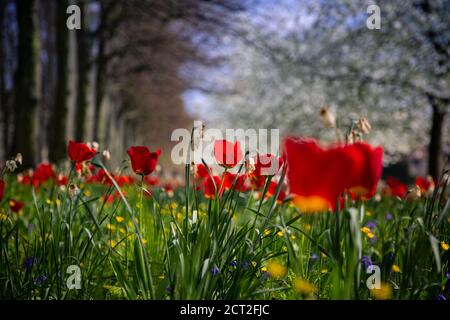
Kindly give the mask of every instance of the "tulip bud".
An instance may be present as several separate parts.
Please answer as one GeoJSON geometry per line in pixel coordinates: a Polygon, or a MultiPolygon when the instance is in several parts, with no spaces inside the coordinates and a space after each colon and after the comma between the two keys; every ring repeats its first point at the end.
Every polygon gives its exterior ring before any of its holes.
{"type": "Polygon", "coordinates": [[[6,168],[11,172],[14,172],[17,168],[17,164],[15,160],[7,160],[5,166],[6,164],[6,168]]]}
{"type": "Polygon", "coordinates": [[[357,126],[360,132],[364,134],[368,134],[371,130],[371,126],[367,119],[367,118],[362,117],[364,118],[360,118],[357,123],[357,126]]]}
{"type": "Polygon", "coordinates": [[[22,165],[23,158],[21,153],[18,153],[15,158],[15,161],[20,165],[22,165]]]}
{"type": "Polygon", "coordinates": [[[71,184],[69,187],[69,195],[72,199],[73,198],[76,196],[80,193],[80,189],[78,188],[76,184],[71,184]]]}
{"type": "Polygon", "coordinates": [[[103,157],[107,160],[110,160],[111,156],[109,151],[108,150],[104,150],[102,153],[103,157]]]}
{"type": "Polygon", "coordinates": [[[336,120],[335,116],[329,109],[325,107],[320,110],[320,115],[322,122],[326,128],[334,128],[336,125],[336,120]]]}
{"type": "Polygon", "coordinates": [[[413,188],[409,190],[406,196],[406,200],[409,201],[410,201],[421,198],[422,194],[421,188],[416,185],[413,188]]]}

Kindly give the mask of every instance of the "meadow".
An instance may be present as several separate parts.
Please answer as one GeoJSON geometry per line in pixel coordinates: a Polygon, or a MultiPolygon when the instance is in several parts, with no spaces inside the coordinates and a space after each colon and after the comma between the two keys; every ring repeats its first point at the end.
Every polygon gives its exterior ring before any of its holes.
{"type": "Polygon", "coordinates": [[[287,144],[287,154],[280,159],[270,155],[279,165],[274,174],[262,175],[257,162],[248,162],[248,155],[238,151],[237,160],[229,166],[223,161],[229,142],[223,142],[223,150],[215,150],[216,160],[225,168],[223,173],[214,172],[206,163],[185,165],[185,181],[160,181],[157,168],[159,151],[151,152],[145,147],[130,147],[119,171],[106,167],[105,154],[88,144],[69,142],[68,157],[71,161],[67,170],[45,163],[30,171],[20,172],[21,155],[10,160],[2,167],[0,229],[0,299],[338,299],[448,299],[450,288],[450,259],[449,174],[445,171],[439,181],[418,177],[415,186],[407,186],[395,179],[380,180],[381,168],[371,173],[364,158],[362,185],[370,184],[374,190],[358,193],[359,189],[336,185],[343,179],[334,175],[341,170],[348,177],[356,165],[346,166],[357,147],[376,150],[363,142],[321,150],[332,157],[325,167],[313,164],[315,141],[291,140],[287,144]],[[347,154],[340,162],[339,151],[347,154]],[[337,203],[322,202],[333,198],[337,203]]]}

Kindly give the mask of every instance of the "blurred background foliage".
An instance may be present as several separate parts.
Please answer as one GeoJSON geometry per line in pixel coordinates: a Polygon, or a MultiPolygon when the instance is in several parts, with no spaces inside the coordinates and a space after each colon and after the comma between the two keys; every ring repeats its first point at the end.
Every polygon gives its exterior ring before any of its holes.
{"type": "Polygon", "coordinates": [[[66,158],[65,149],[68,138],[99,142],[102,149],[110,149],[115,165],[123,160],[126,148],[132,144],[144,144],[153,148],[162,147],[162,167],[176,171],[170,160],[170,134],[177,127],[191,128],[194,119],[204,120],[208,127],[279,128],[283,134],[313,135],[329,142],[335,131],[323,128],[318,115],[321,107],[327,107],[337,114],[339,126],[344,129],[363,115],[373,124],[369,142],[384,145],[386,152],[386,164],[393,164],[393,173],[402,174],[398,162],[408,163],[405,176],[429,173],[436,177],[449,159],[450,131],[446,121],[450,103],[450,0],[371,1],[293,0],[134,0],[124,1],[102,0],[1,0],[0,5],[0,80],[1,130],[0,157],[4,159],[18,152],[23,152],[26,167],[41,161],[61,162],[66,158]],[[366,27],[367,7],[375,3],[381,8],[381,30],[370,30],[366,27]],[[67,30],[67,8],[71,3],[80,6],[82,29],[67,30]]]}

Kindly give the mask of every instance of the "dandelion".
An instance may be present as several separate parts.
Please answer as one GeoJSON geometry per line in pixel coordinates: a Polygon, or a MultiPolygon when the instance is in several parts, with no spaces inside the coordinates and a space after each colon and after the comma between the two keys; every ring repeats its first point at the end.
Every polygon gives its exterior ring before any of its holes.
{"type": "Polygon", "coordinates": [[[377,300],[387,300],[391,298],[392,294],[392,289],[390,285],[386,283],[381,283],[380,288],[378,289],[371,289],[370,291],[372,296],[377,300]]]}
{"type": "Polygon", "coordinates": [[[117,244],[117,242],[115,240],[111,239],[107,241],[109,242],[108,243],[111,248],[114,248],[117,244]]]}
{"type": "Polygon", "coordinates": [[[444,251],[448,251],[450,247],[450,245],[445,242],[446,241],[441,241],[440,243],[441,247],[444,251]]]}
{"type": "Polygon", "coordinates": [[[313,293],[317,291],[316,287],[312,284],[309,282],[305,280],[300,278],[296,278],[293,283],[293,289],[298,293],[304,295],[308,295],[313,293]]]}
{"type": "Polygon", "coordinates": [[[120,223],[124,221],[124,217],[120,216],[116,216],[115,218],[118,223],[120,223]]]}
{"type": "Polygon", "coordinates": [[[392,272],[399,273],[401,272],[401,270],[399,266],[395,264],[391,266],[393,267],[391,268],[392,272]]]}
{"type": "Polygon", "coordinates": [[[277,278],[281,278],[285,276],[287,272],[287,271],[286,267],[285,267],[278,262],[276,261],[271,261],[267,266],[267,271],[271,277],[277,278]]]}

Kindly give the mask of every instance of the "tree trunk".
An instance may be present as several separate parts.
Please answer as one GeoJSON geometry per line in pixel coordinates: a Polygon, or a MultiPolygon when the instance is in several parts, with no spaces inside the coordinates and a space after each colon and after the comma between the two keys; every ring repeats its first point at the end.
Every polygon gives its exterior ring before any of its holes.
{"type": "Polygon", "coordinates": [[[442,103],[448,103],[448,101],[442,101],[430,96],[428,96],[430,103],[432,107],[432,124],[430,132],[430,140],[428,152],[428,171],[431,176],[437,181],[440,177],[443,164],[442,143],[442,139],[443,127],[446,114],[445,105],[443,109],[441,106],[442,103]]]}
{"type": "Polygon", "coordinates": [[[77,30],[76,36],[77,42],[77,65],[78,69],[77,92],[76,100],[75,123],[75,139],[78,141],[83,141],[85,137],[86,125],[86,114],[88,106],[88,98],[89,72],[89,59],[90,45],[85,31],[86,25],[84,18],[84,3],[80,1],[78,4],[82,14],[82,26],[81,30],[77,30]]]}
{"type": "Polygon", "coordinates": [[[21,152],[23,156],[23,163],[26,168],[35,164],[35,152],[34,148],[35,142],[35,134],[34,125],[35,111],[37,104],[37,65],[38,61],[37,40],[37,26],[35,17],[36,9],[34,0],[19,0],[16,2],[17,8],[18,30],[18,65],[15,77],[15,93],[14,108],[15,108],[13,133],[12,137],[12,153],[21,152]]]}
{"type": "Polygon", "coordinates": [[[69,44],[68,29],[66,25],[66,21],[67,17],[66,10],[69,4],[67,0],[59,0],[55,3],[56,7],[56,44],[57,66],[57,80],[55,96],[55,101],[50,118],[49,131],[49,157],[51,162],[58,162],[66,157],[66,147],[67,143],[66,138],[67,114],[68,108],[68,54],[69,44]]]}
{"type": "Polygon", "coordinates": [[[101,110],[106,88],[106,59],[105,55],[106,35],[106,24],[107,16],[108,12],[105,4],[99,1],[100,9],[100,20],[98,32],[98,50],[96,62],[95,93],[94,109],[93,122],[93,140],[99,142],[100,135],[101,122],[101,110]]]}
{"type": "Polygon", "coordinates": [[[5,17],[6,1],[1,1],[0,4],[0,106],[2,121],[2,139],[1,156],[4,160],[8,155],[8,117],[9,113],[7,109],[6,102],[6,95],[4,81],[4,72],[5,58],[4,50],[5,46],[4,41],[4,31],[5,27],[4,25],[5,17]]]}

